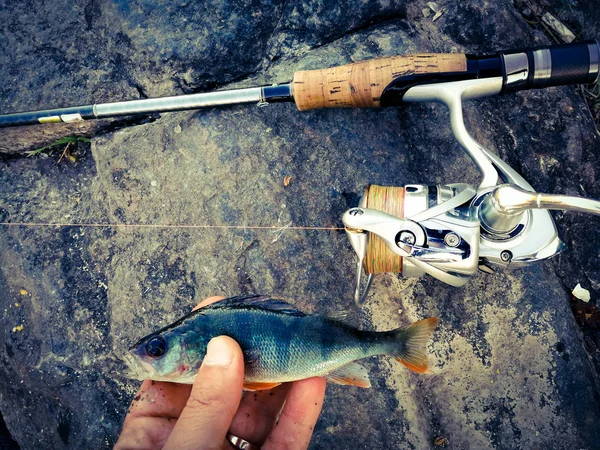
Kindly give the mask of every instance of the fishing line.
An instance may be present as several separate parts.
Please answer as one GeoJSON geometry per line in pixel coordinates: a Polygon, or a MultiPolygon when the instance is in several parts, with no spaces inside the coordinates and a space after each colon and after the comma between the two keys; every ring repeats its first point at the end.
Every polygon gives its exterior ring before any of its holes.
{"type": "MultiPolygon", "coordinates": [[[[58,222],[54,223],[48,222],[0,222],[0,227],[15,228],[66,228],[71,227],[94,228],[149,229],[176,229],[199,230],[205,229],[254,230],[266,230],[276,233],[282,233],[286,231],[332,231],[337,232],[344,231],[345,227],[309,226],[283,225],[273,226],[239,225],[181,224],[145,224],[123,223],[76,223],[58,222]]],[[[369,274],[380,273],[402,273],[402,257],[392,252],[381,238],[370,232],[364,265],[365,272],[369,274]]],[[[404,187],[370,185],[364,194],[365,207],[379,210],[400,217],[404,216],[404,187]]]]}
{"type": "Polygon", "coordinates": [[[264,226],[242,225],[195,225],[173,224],[138,224],[116,223],[53,223],[31,222],[0,222],[0,226],[11,227],[54,227],[58,228],[73,227],[103,228],[142,228],[191,229],[244,229],[267,230],[282,232],[288,230],[310,230],[333,231],[343,231],[344,227],[292,226],[294,225],[284,226],[264,226]]]}

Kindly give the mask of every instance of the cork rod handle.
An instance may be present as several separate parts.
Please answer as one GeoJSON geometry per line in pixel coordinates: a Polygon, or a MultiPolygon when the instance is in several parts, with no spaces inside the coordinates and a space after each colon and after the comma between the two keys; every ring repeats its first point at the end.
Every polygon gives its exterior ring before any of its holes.
{"type": "Polygon", "coordinates": [[[330,107],[379,107],[381,94],[387,85],[394,79],[410,74],[440,73],[447,72],[462,72],[467,70],[466,56],[462,54],[416,54],[368,60],[325,69],[302,71],[295,72],[292,83],[294,102],[299,110],[306,110],[330,107]]]}

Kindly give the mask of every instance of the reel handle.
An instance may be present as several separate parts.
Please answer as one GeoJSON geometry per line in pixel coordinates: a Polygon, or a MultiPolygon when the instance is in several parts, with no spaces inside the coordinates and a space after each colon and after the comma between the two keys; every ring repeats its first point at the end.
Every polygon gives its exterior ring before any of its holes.
{"type": "Polygon", "coordinates": [[[512,184],[504,184],[497,187],[487,195],[481,204],[479,213],[482,226],[491,234],[504,234],[509,233],[517,227],[526,212],[533,209],[543,209],[576,211],[600,215],[600,202],[595,200],[580,197],[548,194],[529,191],[512,184]]]}

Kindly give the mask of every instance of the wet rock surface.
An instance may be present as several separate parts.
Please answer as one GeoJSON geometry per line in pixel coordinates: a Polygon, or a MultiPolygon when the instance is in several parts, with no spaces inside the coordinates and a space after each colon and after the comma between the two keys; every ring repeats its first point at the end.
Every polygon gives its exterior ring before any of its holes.
{"type": "MultiPolygon", "coordinates": [[[[10,433],[22,448],[99,448],[112,446],[138,384],[119,376],[119,354],[140,337],[175,320],[208,295],[259,292],[287,299],[304,311],[326,313],[349,309],[359,326],[385,331],[434,314],[442,320],[429,351],[433,375],[415,375],[387,358],[368,359],[373,389],[329,385],[323,413],[316,427],[311,448],[430,448],[438,444],[453,448],[595,448],[600,437],[599,356],[593,352],[594,333],[582,334],[571,310],[571,291],[578,282],[593,294],[588,307],[596,307],[599,292],[600,227],[596,218],[574,213],[555,213],[559,230],[570,249],[556,259],[525,269],[478,275],[466,286],[457,290],[431,278],[402,279],[393,274],[378,275],[363,310],[352,304],[354,256],[343,232],[290,229],[286,226],[341,227],[341,213],[356,204],[367,184],[478,182],[477,170],[452,137],[445,107],[426,104],[383,110],[324,110],[299,113],[291,103],[260,108],[245,106],[167,114],[152,123],[130,126],[92,138],[91,144],[81,144],[74,158],[62,158],[60,149],[48,157],[11,157],[0,160],[0,221],[14,223],[143,224],[147,227],[65,226],[2,226],[0,237],[0,408],[10,433]],[[223,228],[242,225],[268,228],[223,228]]],[[[357,7],[353,2],[231,2],[129,2],[92,0],[87,2],[0,2],[0,65],[5,82],[0,93],[3,112],[181,93],[218,86],[241,87],[288,80],[295,70],[341,64],[366,58],[427,51],[481,53],[548,42],[543,34],[530,28],[511,4],[453,3],[444,6],[444,14],[434,22],[422,16],[423,3],[384,2],[357,7]]],[[[585,105],[574,87],[560,87],[471,102],[466,109],[467,126],[476,139],[512,165],[539,191],[600,198],[597,176],[600,141],[585,105]]]]}

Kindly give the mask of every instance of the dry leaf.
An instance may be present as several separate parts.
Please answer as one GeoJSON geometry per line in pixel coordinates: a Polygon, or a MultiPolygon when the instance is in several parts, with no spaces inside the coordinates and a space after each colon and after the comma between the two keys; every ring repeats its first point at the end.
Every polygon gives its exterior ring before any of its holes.
{"type": "Polygon", "coordinates": [[[554,16],[547,11],[542,17],[542,21],[545,25],[549,27],[557,33],[563,42],[570,43],[575,39],[575,35],[561,22],[554,16]]]}
{"type": "Polygon", "coordinates": [[[440,436],[435,439],[434,443],[436,446],[440,446],[448,444],[448,439],[442,436],[440,436]]]}
{"type": "Polygon", "coordinates": [[[291,176],[287,175],[286,175],[283,180],[283,186],[285,187],[289,186],[291,180],[291,176]]]}

